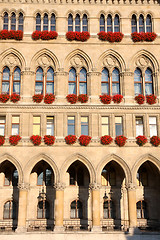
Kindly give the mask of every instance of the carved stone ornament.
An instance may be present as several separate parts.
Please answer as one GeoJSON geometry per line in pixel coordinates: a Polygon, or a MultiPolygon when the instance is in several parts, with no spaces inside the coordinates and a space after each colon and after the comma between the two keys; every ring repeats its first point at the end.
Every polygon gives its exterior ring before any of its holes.
{"type": "Polygon", "coordinates": [[[16,66],[20,66],[20,62],[18,58],[13,54],[10,54],[4,58],[2,62],[3,65],[12,66],[10,67],[16,66]]]}
{"type": "Polygon", "coordinates": [[[70,65],[73,66],[77,67],[77,68],[82,66],[84,64],[84,60],[79,56],[76,56],[70,60],[70,65]]]}
{"type": "Polygon", "coordinates": [[[115,58],[111,57],[113,56],[108,56],[104,59],[103,63],[104,65],[110,67],[115,66],[116,62],[115,58]]]}
{"type": "Polygon", "coordinates": [[[19,183],[18,186],[19,190],[28,190],[30,185],[27,183],[26,183],[22,182],[24,183],[19,183]]]}
{"type": "Polygon", "coordinates": [[[139,57],[137,61],[137,65],[139,65],[143,67],[146,67],[144,66],[148,65],[148,61],[149,61],[146,57],[142,56],[140,57],[139,57]]]}
{"type": "Polygon", "coordinates": [[[43,55],[39,57],[37,61],[40,66],[47,67],[51,65],[52,61],[52,60],[49,56],[45,55],[43,55]]]}
{"type": "Polygon", "coordinates": [[[130,191],[132,190],[132,191],[135,190],[136,190],[136,186],[133,182],[129,182],[131,183],[126,184],[126,190],[127,188],[129,192],[130,191]]]}
{"type": "Polygon", "coordinates": [[[97,183],[91,183],[89,186],[90,189],[93,190],[99,190],[101,187],[101,185],[97,183]]]}
{"type": "Polygon", "coordinates": [[[64,185],[66,184],[62,183],[58,182],[60,183],[56,183],[54,186],[56,190],[60,191],[64,190],[66,186],[64,185]]]}

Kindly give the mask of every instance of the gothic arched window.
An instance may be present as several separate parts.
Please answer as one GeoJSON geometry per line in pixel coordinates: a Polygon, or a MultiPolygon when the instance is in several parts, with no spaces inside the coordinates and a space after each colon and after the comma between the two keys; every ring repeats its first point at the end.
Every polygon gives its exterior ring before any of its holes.
{"type": "Polygon", "coordinates": [[[77,219],[78,218],[82,219],[83,217],[83,206],[81,201],[77,200],[76,200],[72,202],[71,205],[71,213],[70,217],[73,218],[77,219]]]}

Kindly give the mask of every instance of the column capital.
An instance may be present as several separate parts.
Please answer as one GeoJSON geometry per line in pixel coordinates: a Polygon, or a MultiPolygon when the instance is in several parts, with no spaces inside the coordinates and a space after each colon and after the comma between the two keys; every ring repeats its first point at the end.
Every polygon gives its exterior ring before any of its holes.
{"type": "Polygon", "coordinates": [[[23,75],[34,75],[35,73],[35,72],[30,70],[30,68],[26,67],[25,70],[24,70],[20,73],[23,75]]]}
{"type": "Polygon", "coordinates": [[[66,187],[64,183],[59,183],[61,182],[57,183],[54,185],[54,188],[58,191],[63,191],[66,187]]]}
{"type": "Polygon", "coordinates": [[[133,76],[134,74],[135,73],[128,71],[124,71],[126,72],[121,72],[120,75],[123,76],[133,76]]]}
{"type": "Polygon", "coordinates": [[[90,189],[93,190],[100,190],[101,186],[100,184],[96,183],[91,183],[89,186],[90,189]]]}
{"type": "Polygon", "coordinates": [[[19,183],[18,186],[19,190],[24,190],[28,191],[30,186],[30,184],[22,182],[23,183],[19,183]]]}
{"type": "Polygon", "coordinates": [[[129,191],[135,191],[136,189],[136,185],[134,183],[130,182],[131,183],[126,184],[126,189],[129,191]]]}
{"type": "Polygon", "coordinates": [[[89,76],[100,76],[102,74],[100,72],[96,71],[91,71],[93,72],[89,72],[88,75],[89,76]]]}

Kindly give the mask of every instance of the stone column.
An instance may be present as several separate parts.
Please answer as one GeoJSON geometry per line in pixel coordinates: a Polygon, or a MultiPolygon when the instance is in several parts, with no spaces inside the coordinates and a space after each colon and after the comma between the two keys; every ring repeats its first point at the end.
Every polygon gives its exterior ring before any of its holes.
{"type": "Polygon", "coordinates": [[[23,102],[32,102],[32,97],[34,94],[35,86],[34,88],[35,84],[35,73],[30,70],[30,68],[25,68],[24,72],[23,70],[22,72],[21,93],[21,98],[23,102]]]}
{"type": "Polygon", "coordinates": [[[92,190],[92,231],[97,232],[102,231],[102,229],[100,223],[100,185],[99,185],[95,183],[94,184],[90,184],[92,185],[90,186],[92,190]]]}
{"type": "Polygon", "coordinates": [[[29,185],[24,183],[20,183],[22,184],[19,184],[19,199],[18,216],[18,226],[16,232],[26,232],[27,228],[26,225],[27,209],[27,197],[28,193],[29,185]]]}
{"type": "Polygon", "coordinates": [[[88,95],[92,96],[91,97],[91,103],[98,104],[96,103],[100,103],[99,96],[101,93],[101,74],[94,69],[94,71],[89,73],[88,76],[89,80],[88,78],[89,82],[88,80],[88,95]]]}
{"type": "Polygon", "coordinates": [[[135,94],[134,93],[134,74],[128,70],[125,72],[121,73],[122,81],[121,87],[122,93],[122,94],[124,97],[125,103],[131,104],[135,102],[134,99],[135,94]]]}
{"type": "Polygon", "coordinates": [[[63,70],[65,69],[59,69],[59,71],[55,72],[55,88],[56,102],[59,103],[63,103],[65,102],[66,104],[66,96],[68,93],[68,73],[63,70]]]}
{"type": "Polygon", "coordinates": [[[64,213],[64,188],[65,188],[64,184],[61,184],[59,183],[55,185],[56,191],[55,209],[55,226],[54,231],[59,232],[64,231],[63,221],[64,213]]]}

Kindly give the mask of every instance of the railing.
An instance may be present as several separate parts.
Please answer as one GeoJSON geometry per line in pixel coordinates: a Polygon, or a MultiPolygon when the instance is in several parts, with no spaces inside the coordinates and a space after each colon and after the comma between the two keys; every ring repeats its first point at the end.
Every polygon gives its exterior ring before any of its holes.
{"type": "Polygon", "coordinates": [[[54,220],[52,219],[34,219],[32,220],[27,220],[27,227],[28,231],[33,231],[31,230],[37,231],[35,230],[40,231],[53,230],[54,226],[54,220]]]}
{"type": "Polygon", "coordinates": [[[147,219],[137,219],[137,225],[141,230],[154,231],[160,231],[160,221],[152,219],[153,220],[147,219]]]}
{"type": "Polygon", "coordinates": [[[105,231],[117,231],[115,230],[124,231],[128,231],[129,227],[129,220],[112,219],[111,219],[102,219],[101,222],[102,230],[105,231]]]}
{"type": "Polygon", "coordinates": [[[91,220],[87,219],[64,219],[64,226],[66,231],[73,231],[86,230],[90,231],[91,229],[92,224],[91,220]]]}
{"type": "Polygon", "coordinates": [[[0,220],[0,231],[11,231],[16,229],[17,225],[17,220],[9,219],[2,219],[4,220],[0,220]]]}

